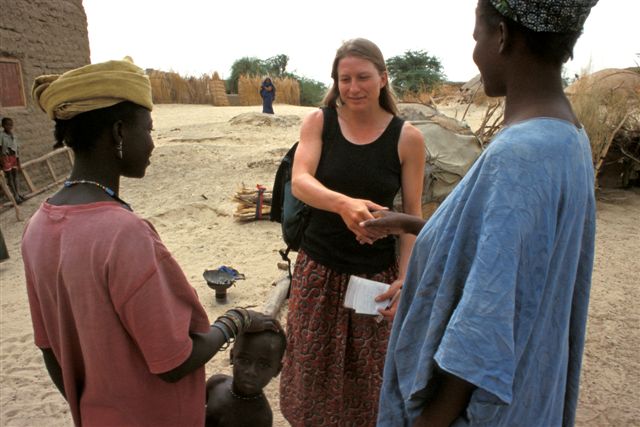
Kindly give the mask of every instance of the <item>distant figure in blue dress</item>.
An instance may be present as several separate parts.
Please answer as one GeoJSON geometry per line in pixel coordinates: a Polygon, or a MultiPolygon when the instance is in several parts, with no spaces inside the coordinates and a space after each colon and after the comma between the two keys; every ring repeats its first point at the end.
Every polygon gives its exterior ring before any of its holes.
{"type": "Polygon", "coordinates": [[[262,98],[263,102],[263,108],[262,112],[269,114],[274,114],[273,106],[276,96],[276,88],[269,77],[266,77],[262,83],[260,89],[260,94],[262,98]]]}

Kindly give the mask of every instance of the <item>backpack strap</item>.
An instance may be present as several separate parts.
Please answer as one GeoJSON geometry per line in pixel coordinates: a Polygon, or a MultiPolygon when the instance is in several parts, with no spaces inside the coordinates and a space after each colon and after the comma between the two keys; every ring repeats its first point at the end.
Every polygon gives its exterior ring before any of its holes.
{"type": "MultiPolygon", "coordinates": [[[[271,221],[284,222],[282,204],[284,197],[284,183],[291,180],[291,169],[296,148],[298,143],[296,142],[286,155],[279,167],[276,176],[272,198],[272,203],[276,205],[271,211],[271,221]]],[[[326,141],[334,138],[338,131],[337,113],[336,108],[322,107],[323,117],[322,142],[326,141]]],[[[298,250],[292,248],[291,244],[287,244],[286,248],[278,251],[283,261],[287,262],[288,272],[289,278],[292,279],[291,260],[289,254],[291,250],[298,250]]],[[[308,222],[311,209],[308,205],[304,205],[302,212],[302,230],[306,228],[308,222]]]]}

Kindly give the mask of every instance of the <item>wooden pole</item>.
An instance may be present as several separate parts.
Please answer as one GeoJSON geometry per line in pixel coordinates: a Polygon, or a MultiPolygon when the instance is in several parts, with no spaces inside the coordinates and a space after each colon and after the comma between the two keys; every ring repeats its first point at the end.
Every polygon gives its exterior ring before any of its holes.
{"type": "Polygon", "coordinates": [[[8,185],[7,185],[5,180],[4,173],[0,172],[0,186],[12,205],[14,206],[16,215],[16,219],[19,221],[21,220],[19,208],[17,203],[14,197],[12,192],[9,190],[8,185]]]}
{"type": "Polygon", "coordinates": [[[290,279],[287,273],[283,277],[273,282],[274,287],[267,302],[264,305],[262,309],[262,313],[277,318],[289,292],[290,279]]]}
{"type": "Polygon", "coordinates": [[[627,112],[611,134],[607,140],[603,150],[600,154],[599,158],[595,167],[595,179],[597,185],[597,180],[600,169],[603,162],[616,135],[623,125],[629,116],[629,112],[627,112]]]}

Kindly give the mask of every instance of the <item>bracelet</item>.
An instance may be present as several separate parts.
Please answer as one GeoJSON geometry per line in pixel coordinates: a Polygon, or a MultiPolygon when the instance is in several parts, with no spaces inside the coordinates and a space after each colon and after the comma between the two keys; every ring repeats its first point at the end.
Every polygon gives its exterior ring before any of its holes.
{"type": "Polygon", "coordinates": [[[236,326],[239,335],[245,328],[245,326],[242,317],[240,316],[234,311],[229,310],[229,311],[222,316],[221,317],[230,319],[236,326]]]}
{"type": "Polygon", "coordinates": [[[245,329],[250,327],[252,319],[247,309],[242,308],[235,308],[228,311],[239,313],[241,317],[242,317],[245,329]]]}
{"type": "Polygon", "coordinates": [[[226,314],[225,314],[217,318],[221,321],[223,321],[234,329],[235,333],[236,336],[240,334],[242,331],[242,326],[240,321],[226,314]]]}
{"type": "Polygon", "coordinates": [[[231,336],[233,337],[229,338],[229,343],[233,343],[238,335],[233,329],[233,322],[232,322],[228,319],[221,316],[216,319],[215,323],[220,323],[224,325],[227,329],[229,331],[229,335],[233,335],[231,336]]]}
{"type": "Polygon", "coordinates": [[[224,350],[225,350],[229,347],[230,343],[230,338],[228,332],[226,331],[226,327],[224,327],[215,322],[211,326],[221,331],[225,339],[225,344],[219,349],[224,350]]]}

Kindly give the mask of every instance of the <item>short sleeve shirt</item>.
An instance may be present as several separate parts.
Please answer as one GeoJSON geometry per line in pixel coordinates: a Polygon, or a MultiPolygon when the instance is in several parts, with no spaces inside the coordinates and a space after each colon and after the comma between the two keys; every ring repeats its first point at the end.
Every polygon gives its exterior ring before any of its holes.
{"type": "Polygon", "coordinates": [[[209,331],[209,321],[195,291],[151,225],[113,201],[71,206],[55,206],[45,202],[29,221],[24,232],[22,250],[36,346],[52,349],[62,369],[65,389],[75,423],[79,425],[204,425],[205,373],[202,367],[175,383],[167,383],[155,375],[174,369],[186,360],[192,351],[191,332],[203,333],[209,331]]]}

